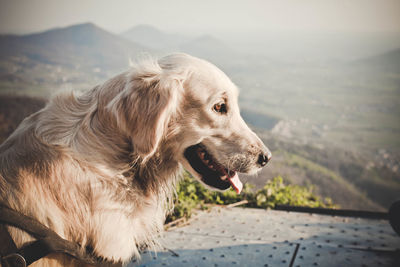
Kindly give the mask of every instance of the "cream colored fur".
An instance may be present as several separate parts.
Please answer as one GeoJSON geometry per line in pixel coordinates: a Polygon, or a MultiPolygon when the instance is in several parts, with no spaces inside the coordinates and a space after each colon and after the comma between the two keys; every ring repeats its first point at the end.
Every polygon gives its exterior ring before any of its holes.
{"type": "MultiPolygon", "coordinates": [[[[203,142],[220,163],[242,172],[253,173],[259,169],[256,163],[258,155],[267,148],[246,125],[240,116],[237,100],[238,92],[234,84],[217,68],[208,62],[183,54],[174,54],[158,60],[146,60],[137,64],[128,71],[109,80],[103,84],[83,93],[63,92],[53,96],[45,108],[25,119],[18,128],[0,147],[0,201],[12,208],[35,219],[54,230],[62,237],[80,244],[83,249],[90,246],[95,254],[109,260],[126,262],[139,255],[138,248],[143,245],[154,245],[157,235],[162,231],[165,214],[182,166],[198,177],[182,154],[188,146],[203,142]],[[221,100],[226,101],[229,111],[225,117],[213,112],[213,105],[221,100]]],[[[52,255],[35,263],[34,266],[78,266],[76,262],[63,255],[52,255]]],[[[11,234],[19,246],[32,239],[29,235],[19,230],[9,227],[11,234]]]]}

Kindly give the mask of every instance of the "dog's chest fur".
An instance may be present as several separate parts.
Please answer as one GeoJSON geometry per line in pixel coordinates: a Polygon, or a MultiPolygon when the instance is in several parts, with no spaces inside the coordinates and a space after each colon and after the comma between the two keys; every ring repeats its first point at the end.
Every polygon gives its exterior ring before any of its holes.
{"type": "MultiPolygon", "coordinates": [[[[69,149],[43,144],[26,125],[25,131],[17,133],[6,142],[11,143],[8,149],[4,145],[1,158],[3,163],[13,164],[13,172],[7,172],[7,166],[3,165],[0,179],[7,191],[13,193],[3,200],[12,208],[34,218],[52,229],[62,237],[78,243],[84,248],[90,248],[95,254],[110,260],[119,261],[127,261],[133,256],[138,256],[138,245],[154,245],[155,236],[162,230],[167,204],[167,199],[172,192],[176,172],[178,171],[178,164],[173,164],[166,169],[148,171],[137,168],[127,172],[118,171],[100,163],[92,163],[77,155],[69,149]],[[139,176],[150,183],[150,178],[168,177],[169,181],[160,182],[155,180],[151,183],[146,184],[147,188],[138,180],[139,176]],[[30,142],[33,151],[15,150],[16,147],[27,147],[17,142],[30,142]],[[27,158],[21,162],[21,155],[50,155],[40,158],[27,158]]],[[[13,229],[12,234],[17,244],[22,245],[31,239],[28,235],[20,231],[13,229]]]]}
{"type": "MultiPolygon", "coordinates": [[[[19,202],[30,203],[21,212],[32,216],[39,221],[54,230],[62,237],[94,250],[95,254],[111,260],[120,261],[127,261],[133,256],[138,256],[138,245],[151,245],[155,237],[162,229],[165,216],[166,200],[166,195],[151,195],[145,196],[136,191],[127,184],[127,179],[122,175],[107,175],[107,171],[93,173],[90,169],[83,169],[72,160],[65,160],[50,174],[49,181],[22,172],[24,179],[20,194],[17,198],[19,202]]],[[[21,231],[15,239],[21,244],[25,243],[27,240],[21,231]]],[[[22,203],[9,203],[17,209],[23,207],[22,203]]],[[[97,166],[97,170],[102,169],[97,166]]]]}

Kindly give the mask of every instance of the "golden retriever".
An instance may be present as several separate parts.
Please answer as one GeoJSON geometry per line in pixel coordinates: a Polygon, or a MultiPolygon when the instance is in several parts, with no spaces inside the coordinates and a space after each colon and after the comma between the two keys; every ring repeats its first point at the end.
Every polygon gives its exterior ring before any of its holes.
{"type": "MultiPolygon", "coordinates": [[[[162,231],[166,212],[182,167],[207,186],[215,189],[224,190],[232,186],[239,193],[242,185],[236,172],[255,173],[269,161],[271,154],[260,139],[249,128],[240,115],[238,104],[238,89],[224,73],[209,62],[184,54],[173,54],[157,60],[148,59],[138,63],[129,70],[84,93],[65,92],[55,95],[43,109],[25,119],[14,133],[0,146],[0,201],[14,210],[31,217],[53,230],[63,238],[77,243],[83,249],[89,249],[95,255],[111,262],[127,262],[133,257],[139,257],[139,246],[155,244],[155,237],[162,231]]],[[[61,254],[43,258],[33,264],[41,266],[77,266],[79,262],[61,254]]],[[[30,235],[13,227],[7,227],[18,247],[33,239],[30,235]]]]}

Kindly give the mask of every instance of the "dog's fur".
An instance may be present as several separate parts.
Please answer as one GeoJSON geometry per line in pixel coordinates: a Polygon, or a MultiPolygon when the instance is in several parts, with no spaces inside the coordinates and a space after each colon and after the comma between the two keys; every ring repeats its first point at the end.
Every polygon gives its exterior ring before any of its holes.
{"type": "MultiPolygon", "coordinates": [[[[240,116],[237,101],[238,92],[234,84],[215,66],[205,61],[183,54],[174,54],[158,60],[145,60],[132,67],[128,72],[121,74],[90,90],[82,93],[70,92],[59,93],[51,99],[45,108],[25,119],[18,128],[0,147],[0,201],[17,211],[32,217],[57,232],[61,237],[76,242],[84,249],[90,247],[95,254],[109,260],[126,262],[133,256],[138,256],[138,246],[151,245],[156,235],[162,230],[166,211],[182,166],[199,178],[183,155],[185,148],[202,142],[213,156],[223,165],[241,172],[254,173],[261,167],[257,164],[258,155],[267,151],[260,139],[248,128],[240,116]],[[219,101],[224,101],[228,108],[227,114],[218,114],[212,107],[219,101]]],[[[34,263],[41,266],[70,264],[76,266],[77,262],[63,255],[53,255],[34,263]]],[[[29,235],[12,227],[8,228],[19,247],[32,239],[29,235]]]]}

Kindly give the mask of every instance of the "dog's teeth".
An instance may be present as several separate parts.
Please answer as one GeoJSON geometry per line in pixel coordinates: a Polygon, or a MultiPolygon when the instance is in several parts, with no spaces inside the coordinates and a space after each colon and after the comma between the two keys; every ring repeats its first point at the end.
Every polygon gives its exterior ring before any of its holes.
{"type": "Polygon", "coordinates": [[[212,164],[208,166],[211,167],[209,168],[214,169],[214,166],[212,164]]]}
{"type": "Polygon", "coordinates": [[[200,152],[200,158],[203,159],[204,159],[205,152],[200,152]]]}
{"type": "Polygon", "coordinates": [[[225,175],[221,177],[222,180],[226,180],[227,179],[227,175],[225,175]]]}

